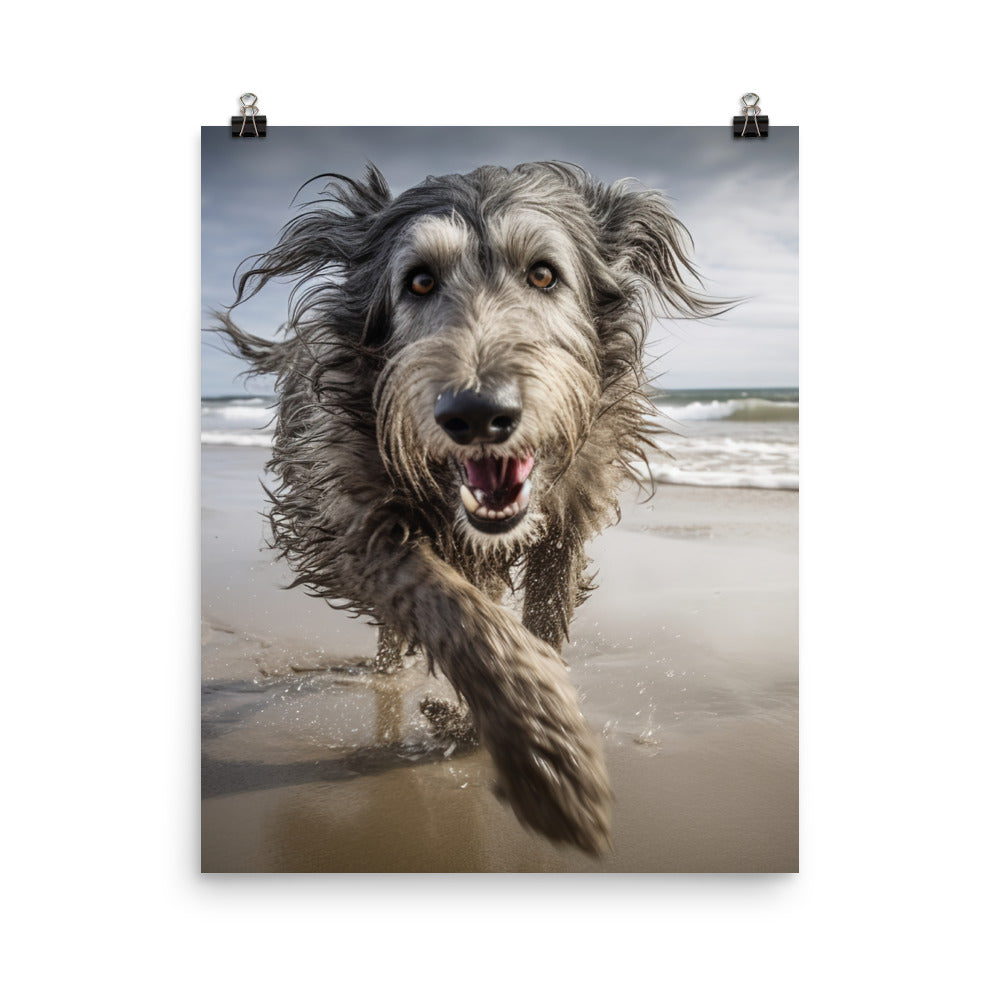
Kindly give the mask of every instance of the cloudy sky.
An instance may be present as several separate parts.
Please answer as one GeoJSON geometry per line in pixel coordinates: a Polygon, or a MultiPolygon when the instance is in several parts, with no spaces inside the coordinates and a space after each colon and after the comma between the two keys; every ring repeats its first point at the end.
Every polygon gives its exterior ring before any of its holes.
{"type": "MultiPolygon", "coordinates": [[[[667,194],[695,240],[695,262],[710,294],[747,299],[728,314],[710,321],[657,321],[648,341],[649,357],[667,354],[650,368],[662,388],[779,387],[798,385],[798,134],[795,128],[774,129],[767,140],[740,141],[725,127],[617,128],[414,128],[272,128],[264,141],[234,140],[226,127],[204,127],[202,134],[202,264],[203,324],[210,325],[209,310],[232,303],[232,274],[242,259],[270,248],[282,226],[297,212],[291,202],[302,182],[323,171],[359,176],[369,160],[379,167],[396,193],[434,174],[465,172],[485,163],[512,166],[525,161],[549,159],[573,162],[604,182],[629,177],[667,194]]],[[[202,393],[207,396],[269,390],[269,383],[239,379],[243,364],[224,353],[215,334],[202,334],[202,393]]],[[[270,335],[285,321],[290,287],[275,283],[236,312],[237,321],[251,332],[270,335]]]]}

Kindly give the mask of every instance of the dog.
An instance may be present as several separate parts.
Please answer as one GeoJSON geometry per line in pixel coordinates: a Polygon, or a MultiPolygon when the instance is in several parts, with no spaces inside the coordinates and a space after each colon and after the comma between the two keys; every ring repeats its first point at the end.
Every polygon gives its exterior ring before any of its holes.
{"type": "Polygon", "coordinates": [[[498,771],[499,789],[524,826],[595,855],[610,846],[611,787],[599,743],[582,714],[561,653],[575,610],[594,587],[584,546],[620,516],[617,495],[627,480],[640,480],[653,410],[645,394],[644,343],[653,311],[684,317],[714,316],[721,304],[705,295],[689,257],[689,235],[660,194],[620,182],[606,186],[571,164],[543,162],[431,178],[393,199],[383,175],[371,164],[362,180],[326,173],[323,196],[287,225],[274,248],[250,261],[239,273],[236,303],[220,316],[222,330],[255,373],[275,375],[279,397],[271,468],[277,477],[269,514],[274,546],[296,570],[295,585],[380,625],[376,665],[392,670],[406,651],[423,651],[431,670],[440,669],[459,694],[498,771]],[[230,311],[275,278],[298,278],[285,338],[275,342],[249,334],[234,324],[230,311]],[[510,591],[523,597],[521,620],[497,602],[510,591]]]}

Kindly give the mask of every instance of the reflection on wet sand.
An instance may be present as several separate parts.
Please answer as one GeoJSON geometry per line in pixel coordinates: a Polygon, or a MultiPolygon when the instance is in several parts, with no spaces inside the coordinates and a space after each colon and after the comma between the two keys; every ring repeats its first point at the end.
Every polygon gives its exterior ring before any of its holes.
{"type": "Polygon", "coordinates": [[[667,739],[655,750],[640,744],[607,746],[609,767],[616,788],[615,851],[596,862],[570,849],[559,849],[522,830],[503,804],[493,796],[490,759],[482,750],[444,760],[440,755],[407,762],[403,755],[349,759],[325,773],[319,768],[281,771],[284,782],[211,797],[203,801],[203,871],[361,872],[639,872],[788,871],[797,868],[795,743],[782,745],[780,725],[736,725],[724,734],[708,730],[699,738],[667,739]]]}

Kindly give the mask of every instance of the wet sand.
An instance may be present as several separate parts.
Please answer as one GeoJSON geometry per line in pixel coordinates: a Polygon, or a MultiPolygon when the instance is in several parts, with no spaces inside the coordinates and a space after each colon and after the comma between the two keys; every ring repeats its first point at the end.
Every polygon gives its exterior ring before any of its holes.
{"type": "Polygon", "coordinates": [[[591,546],[600,588],[579,611],[565,655],[591,725],[601,733],[616,798],[613,831],[615,852],[594,860],[572,849],[555,847],[524,829],[494,796],[491,764],[485,751],[433,743],[417,705],[426,693],[449,696],[447,682],[429,676],[419,662],[392,676],[375,675],[358,665],[374,652],[375,630],[297,591],[282,590],[291,574],[262,549],[264,496],[258,484],[263,450],[203,446],[203,760],[202,861],[205,872],[787,872],[798,867],[797,666],[797,492],[661,486],[653,503],[624,502],[624,520],[591,546]]]}

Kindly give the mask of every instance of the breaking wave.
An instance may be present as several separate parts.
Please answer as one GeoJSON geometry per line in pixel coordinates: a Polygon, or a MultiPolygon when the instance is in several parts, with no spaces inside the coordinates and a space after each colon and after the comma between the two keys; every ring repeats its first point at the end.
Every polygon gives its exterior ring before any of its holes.
{"type": "Polygon", "coordinates": [[[664,416],[682,423],[696,421],[722,420],[746,422],[798,422],[798,401],[778,401],[759,398],[736,399],[717,399],[706,401],[697,400],[685,403],[657,402],[657,408],[664,416]]]}

